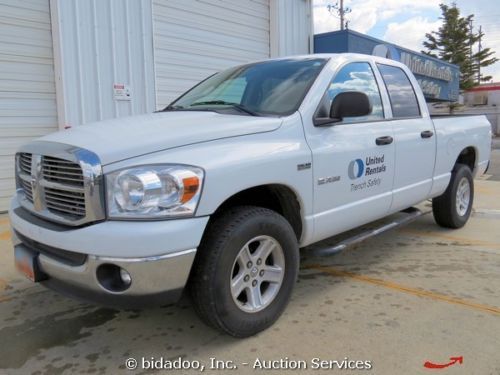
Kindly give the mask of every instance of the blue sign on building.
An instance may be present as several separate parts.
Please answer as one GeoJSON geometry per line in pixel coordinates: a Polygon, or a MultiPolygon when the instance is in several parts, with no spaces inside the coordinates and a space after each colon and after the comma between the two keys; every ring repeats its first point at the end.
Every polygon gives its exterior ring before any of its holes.
{"type": "Polygon", "coordinates": [[[350,30],[343,30],[314,35],[314,47],[315,53],[344,53],[346,52],[382,56],[405,63],[414,74],[423,91],[424,95],[428,101],[457,101],[459,94],[459,84],[460,74],[458,66],[443,61],[381,40],[350,30]]]}

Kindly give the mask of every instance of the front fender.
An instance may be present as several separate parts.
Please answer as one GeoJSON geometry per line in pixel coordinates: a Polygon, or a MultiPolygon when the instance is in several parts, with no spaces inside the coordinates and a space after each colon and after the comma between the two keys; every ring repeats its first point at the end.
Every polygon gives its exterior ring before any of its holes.
{"type": "Polygon", "coordinates": [[[298,168],[298,165],[312,165],[312,153],[305,140],[300,115],[297,113],[284,119],[280,128],[270,132],[228,138],[181,147],[163,152],[155,153],[105,166],[105,173],[117,169],[138,165],[162,163],[176,163],[193,165],[203,168],[205,172],[205,177],[202,194],[195,216],[207,216],[215,212],[220,205],[230,197],[239,192],[257,186],[271,184],[280,184],[288,187],[296,193],[304,217],[303,222],[307,225],[308,218],[312,216],[313,179],[312,166],[308,168],[298,168]]]}

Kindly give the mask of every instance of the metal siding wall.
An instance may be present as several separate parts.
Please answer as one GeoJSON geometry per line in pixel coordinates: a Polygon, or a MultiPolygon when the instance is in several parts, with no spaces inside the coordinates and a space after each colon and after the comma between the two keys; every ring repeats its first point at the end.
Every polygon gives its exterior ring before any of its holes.
{"type": "Polygon", "coordinates": [[[276,44],[273,49],[272,57],[299,55],[312,53],[311,47],[312,25],[311,0],[272,0],[275,14],[271,19],[272,21],[278,23],[272,27],[272,31],[278,34],[273,36],[274,43],[276,44]]]}
{"type": "Polygon", "coordinates": [[[68,0],[57,0],[62,83],[61,87],[64,104],[65,123],[73,126],[100,120],[150,112],[155,109],[152,35],[151,0],[88,0],[84,1],[68,0]],[[130,101],[114,100],[113,83],[129,85],[133,96],[130,101]]]}
{"type": "Polygon", "coordinates": [[[200,0],[196,1],[168,0],[153,0],[153,19],[157,109],[162,108],[183,92],[211,74],[229,66],[270,57],[269,27],[269,0],[200,0]]]}
{"type": "Polygon", "coordinates": [[[38,137],[57,130],[57,116],[53,61],[49,0],[29,0],[25,1],[11,0],[0,0],[0,211],[7,210],[9,200],[15,190],[14,175],[14,153],[20,145],[38,137]]]}

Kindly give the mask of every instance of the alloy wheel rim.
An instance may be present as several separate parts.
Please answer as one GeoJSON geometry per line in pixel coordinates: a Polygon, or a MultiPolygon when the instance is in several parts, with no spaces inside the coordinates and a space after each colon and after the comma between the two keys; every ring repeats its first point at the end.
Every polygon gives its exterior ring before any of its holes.
{"type": "Polygon", "coordinates": [[[460,181],[457,189],[456,196],[456,210],[459,216],[464,216],[467,212],[469,208],[471,191],[469,182],[467,178],[463,177],[460,181]]]}
{"type": "Polygon", "coordinates": [[[254,313],[262,310],[270,305],[280,291],[283,281],[285,269],[285,259],[283,249],[277,240],[269,236],[263,235],[252,238],[240,250],[233,265],[230,279],[231,295],[238,308],[245,312],[254,313]]]}

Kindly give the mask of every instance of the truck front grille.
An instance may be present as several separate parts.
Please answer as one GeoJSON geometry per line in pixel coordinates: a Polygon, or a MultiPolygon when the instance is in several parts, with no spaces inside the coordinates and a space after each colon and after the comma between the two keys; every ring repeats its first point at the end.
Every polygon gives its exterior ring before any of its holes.
{"type": "Polygon", "coordinates": [[[60,146],[55,144],[54,155],[40,155],[36,153],[22,152],[17,154],[17,164],[16,173],[18,196],[22,206],[37,215],[53,221],[71,225],[80,225],[97,220],[104,219],[103,191],[101,167],[95,154],[80,149],[72,148],[73,153],[68,152],[68,159],[60,157],[61,153],[60,146]],[[89,160],[79,160],[84,157],[89,160]]]}
{"type": "Polygon", "coordinates": [[[29,200],[29,202],[33,203],[33,195],[31,183],[29,181],[21,180],[21,187],[23,190],[27,199],[29,200]]]}
{"type": "Polygon", "coordinates": [[[85,201],[85,196],[83,192],[76,192],[61,190],[62,189],[45,188],[45,202],[48,210],[61,215],[70,215],[73,217],[82,218],[86,216],[85,201]]]}
{"type": "Polygon", "coordinates": [[[26,153],[21,153],[19,157],[19,166],[21,171],[29,175],[31,174],[32,154],[26,153]]]}
{"type": "Polygon", "coordinates": [[[51,181],[64,184],[79,186],[83,187],[84,182],[82,170],[79,164],[69,161],[53,157],[47,156],[42,156],[42,168],[43,178],[48,181],[51,181]]]}

